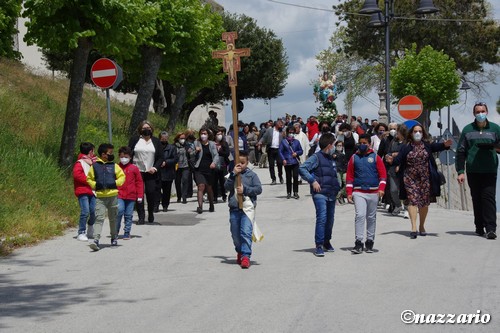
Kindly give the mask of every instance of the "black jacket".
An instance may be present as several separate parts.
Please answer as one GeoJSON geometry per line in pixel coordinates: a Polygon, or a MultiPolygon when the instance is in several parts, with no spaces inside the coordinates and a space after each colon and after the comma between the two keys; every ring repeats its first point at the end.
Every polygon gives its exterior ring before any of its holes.
{"type": "Polygon", "coordinates": [[[177,163],[179,159],[176,146],[171,144],[167,144],[163,149],[162,154],[162,163],[165,162],[165,165],[159,169],[160,173],[160,177],[162,181],[173,181],[175,178],[175,168],[177,163]]]}

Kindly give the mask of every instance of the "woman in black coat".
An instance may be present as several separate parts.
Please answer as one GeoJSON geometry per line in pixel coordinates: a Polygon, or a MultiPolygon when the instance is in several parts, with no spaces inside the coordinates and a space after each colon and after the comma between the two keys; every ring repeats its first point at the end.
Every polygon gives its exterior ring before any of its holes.
{"type": "MultiPolygon", "coordinates": [[[[160,170],[161,190],[161,198],[162,208],[163,212],[166,212],[170,203],[171,191],[172,185],[176,177],[176,165],[179,159],[178,158],[177,149],[175,145],[168,143],[168,134],[166,131],[162,131],[159,138],[162,146],[162,162],[160,170]]],[[[157,208],[159,204],[159,200],[158,199],[157,208]]],[[[156,208],[156,212],[160,209],[156,208]]]]}
{"type": "Polygon", "coordinates": [[[391,156],[385,157],[388,163],[399,167],[398,173],[400,177],[400,198],[409,202],[408,206],[408,210],[412,226],[412,230],[409,236],[413,239],[417,238],[417,233],[416,222],[418,213],[420,221],[419,228],[419,232],[421,236],[426,236],[425,221],[431,200],[440,195],[440,177],[437,170],[437,166],[434,157],[431,153],[442,151],[450,148],[452,141],[448,140],[443,143],[430,143],[430,137],[421,125],[415,125],[409,131],[406,139],[407,143],[400,148],[399,152],[395,158],[391,156]]]}

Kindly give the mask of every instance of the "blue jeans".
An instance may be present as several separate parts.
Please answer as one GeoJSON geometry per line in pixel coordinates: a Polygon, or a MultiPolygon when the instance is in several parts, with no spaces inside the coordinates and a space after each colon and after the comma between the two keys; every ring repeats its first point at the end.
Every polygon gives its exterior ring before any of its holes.
{"type": "Polygon", "coordinates": [[[130,200],[122,199],[118,198],[118,209],[116,223],[117,233],[119,233],[121,226],[121,222],[123,216],[124,218],[124,233],[130,233],[131,230],[133,214],[135,202],[134,200],[130,200]]]}
{"type": "Polygon", "coordinates": [[[326,241],[330,241],[332,237],[332,232],[334,221],[334,216],[336,199],[335,195],[328,197],[322,194],[314,193],[312,196],[316,211],[315,243],[317,245],[323,245],[326,241]]]}
{"type": "Polygon", "coordinates": [[[241,254],[250,258],[251,254],[252,236],[252,223],[246,214],[240,209],[236,210],[230,210],[230,229],[232,237],[236,252],[241,254]]]}
{"type": "Polygon", "coordinates": [[[78,201],[81,209],[79,221],[79,227],[78,234],[86,234],[86,227],[87,223],[92,226],[95,222],[95,216],[96,196],[92,195],[83,194],[83,195],[78,196],[78,201]]]}

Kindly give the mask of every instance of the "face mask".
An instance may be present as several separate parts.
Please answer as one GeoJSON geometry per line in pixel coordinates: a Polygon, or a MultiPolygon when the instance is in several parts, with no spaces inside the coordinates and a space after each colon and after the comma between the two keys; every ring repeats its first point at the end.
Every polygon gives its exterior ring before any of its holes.
{"type": "Polygon", "coordinates": [[[161,144],[165,146],[169,143],[166,141],[161,141],[161,144]]]}
{"type": "Polygon", "coordinates": [[[485,113],[478,113],[475,115],[475,119],[479,122],[484,122],[486,120],[487,114],[485,113]]]}
{"type": "Polygon", "coordinates": [[[120,160],[121,164],[125,165],[129,163],[130,162],[130,158],[124,157],[120,158],[120,160]]]}
{"type": "Polygon", "coordinates": [[[200,138],[202,141],[206,141],[208,139],[208,135],[204,134],[203,133],[200,137],[200,138]]]}
{"type": "Polygon", "coordinates": [[[335,152],[335,147],[331,147],[333,148],[328,149],[326,153],[329,155],[333,155],[335,152]]]}
{"type": "Polygon", "coordinates": [[[360,152],[361,152],[363,153],[367,151],[368,147],[368,145],[366,144],[359,144],[358,148],[360,152]]]}
{"type": "Polygon", "coordinates": [[[414,133],[413,132],[413,137],[414,141],[418,142],[421,141],[422,137],[422,133],[418,132],[414,133]]]}
{"type": "Polygon", "coordinates": [[[344,132],[344,136],[348,138],[351,136],[351,132],[344,132]]]}
{"type": "Polygon", "coordinates": [[[328,127],[323,127],[322,130],[323,133],[326,133],[330,131],[330,128],[328,127]]]}
{"type": "Polygon", "coordinates": [[[294,134],[293,133],[289,133],[287,136],[288,139],[293,139],[294,138],[294,134]]]}
{"type": "Polygon", "coordinates": [[[145,136],[152,136],[152,132],[151,129],[143,129],[141,132],[142,135],[145,136]]]}
{"type": "Polygon", "coordinates": [[[185,141],[185,139],[179,139],[179,143],[182,145],[184,145],[185,141]]]}
{"type": "Polygon", "coordinates": [[[379,130],[378,135],[382,135],[386,132],[384,131],[380,131],[379,130]]]}
{"type": "Polygon", "coordinates": [[[222,135],[217,135],[216,137],[217,141],[221,141],[222,139],[222,135]]]}
{"type": "Polygon", "coordinates": [[[107,154],[108,161],[111,162],[114,160],[114,155],[112,154],[107,154]]]}
{"type": "Polygon", "coordinates": [[[341,147],[336,147],[336,151],[338,152],[342,152],[343,148],[341,147]]]}
{"type": "Polygon", "coordinates": [[[391,129],[393,130],[390,130],[390,135],[393,137],[395,137],[397,132],[395,129],[391,129]]]}

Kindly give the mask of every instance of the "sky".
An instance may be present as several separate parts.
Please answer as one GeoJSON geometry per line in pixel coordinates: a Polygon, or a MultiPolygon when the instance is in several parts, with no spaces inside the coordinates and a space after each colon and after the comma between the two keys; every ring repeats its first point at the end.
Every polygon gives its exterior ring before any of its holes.
{"type": "MultiPolygon", "coordinates": [[[[260,100],[246,100],[244,110],[239,116],[240,120],[247,122],[254,121],[258,123],[270,119],[275,119],[288,113],[306,118],[310,115],[315,114],[318,106],[315,100],[310,82],[318,77],[321,72],[317,69],[318,61],[314,58],[318,53],[329,46],[329,38],[333,33],[337,19],[335,15],[331,10],[333,4],[339,3],[337,0],[326,1],[318,0],[280,0],[276,2],[269,0],[216,0],[228,12],[247,15],[255,19],[258,25],[272,30],[283,41],[289,61],[289,77],[283,96],[273,99],[269,105],[260,100]],[[322,10],[303,8],[295,5],[317,8],[322,10]]],[[[483,101],[487,103],[490,110],[488,119],[500,123],[500,117],[495,111],[496,102],[500,96],[498,86],[490,83],[487,88],[489,95],[476,96],[470,91],[466,92],[460,92],[460,104],[451,106],[451,113],[460,128],[473,120],[472,108],[475,101],[483,101]]],[[[353,115],[371,119],[378,118],[379,103],[377,94],[373,92],[358,100],[353,106],[353,115]]],[[[439,134],[436,124],[438,119],[438,113],[433,111],[431,133],[435,135],[439,134]]],[[[345,113],[343,99],[345,95],[340,94],[336,102],[339,113],[345,113]]],[[[500,6],[499,1],[489,1],[494,7],[494,17],[500,20],[500,6]]],[[[231,119],[230,102],[226,106],[226,123],[230,123],[231,119]]],[[[448,110],[444,109],[442,120],[446,128],[448,110]]],[[[398,115],[396,106],[392,106],[391,113],[398,115]]]]}

